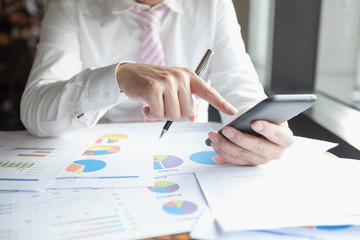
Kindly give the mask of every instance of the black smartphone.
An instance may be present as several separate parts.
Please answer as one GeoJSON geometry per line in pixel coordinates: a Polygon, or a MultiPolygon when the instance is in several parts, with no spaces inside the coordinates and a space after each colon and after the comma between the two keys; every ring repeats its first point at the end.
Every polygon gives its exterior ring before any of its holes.
{"type": "MultiPolygon", "coordinates": [[[[251,129],[251,123],[256,120],[265,120],[272,123],[279,124],[285,122],[309,108],[314,104],[317,98],[315,94],[281,94],[277,95],[274,95],[265,99],[257,104],[246,112],[238,117],[234,120],[225,126],[231,126],[243,132],[251,134],[257,136],[262,136],[257,133],[251,129]]],[[[211,141],[209,138],[205,141],[208,146],[210,146],[211,141]]],[[[218,132],[221,134],[222,129],[218,132]]]]}

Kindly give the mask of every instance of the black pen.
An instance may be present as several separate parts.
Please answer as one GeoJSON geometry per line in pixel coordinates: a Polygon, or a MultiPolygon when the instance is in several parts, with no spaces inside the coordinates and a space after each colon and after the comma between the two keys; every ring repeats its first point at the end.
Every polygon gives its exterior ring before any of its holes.
{"type": "MultiPolygon", "coordinates": [[[[210,58],[214,52],[210,49],[207,49],[207,50],[202,59],[197,67],[195,71],[196,74],[200,77],[202,73],[205,69],[208,64],[210,58]]],[[[160,135],[159,140],[161,139],[164,134],[168,131],[173,121],[168,120],[163,127],[162,131],[160,135]]]]}

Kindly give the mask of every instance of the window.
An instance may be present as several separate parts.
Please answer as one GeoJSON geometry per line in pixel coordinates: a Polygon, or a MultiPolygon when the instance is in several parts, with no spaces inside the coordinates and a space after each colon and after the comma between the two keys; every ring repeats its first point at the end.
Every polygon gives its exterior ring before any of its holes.
{"type": "Polygon", "coordinates": [[[360,0],[348,0],[344,1],[334,0],[269,0],[265,1],[257,0],[250,0],[248,51],[261,80],[269,94],[280,93],[291,93],[314,92],[318,95],[318,100],[314,107],[304,114],[309,118],[358,149],[360,149],[359,134],[354,129],[360,118],[360,5],[360,0]]]}
{"type": "Polygon", "coordinates": [[[356,0],[339,1],[337,0],[322,0],[319,35],[317,65],[315,83],[316,90],[338,100],[358,109],[360,109],[360,1],[356,0]]]}

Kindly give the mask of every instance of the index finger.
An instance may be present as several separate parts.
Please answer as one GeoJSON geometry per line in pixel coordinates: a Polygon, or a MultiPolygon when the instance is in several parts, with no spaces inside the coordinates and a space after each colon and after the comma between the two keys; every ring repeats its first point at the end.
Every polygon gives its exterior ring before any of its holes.
{"type": "Polygon", "coordinates": [[[217,109],[222,112],[229,115],[233,115],[237,113],[237,109],[223,98],[217,91],[203,80],[199,77],[197,76],[192,79],[190,86],[192,93],[197,95],[199,97],[207,101],[217,109]]]}

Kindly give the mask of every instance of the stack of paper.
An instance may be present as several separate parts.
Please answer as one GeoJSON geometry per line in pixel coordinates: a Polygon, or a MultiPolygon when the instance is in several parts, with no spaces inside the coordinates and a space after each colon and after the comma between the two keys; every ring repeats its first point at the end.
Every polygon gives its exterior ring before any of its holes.
{"type": "Polygon", "coordinates": [[[210,210],[206,208],[192,230],[190,235],[192,239],[212,239],[235,240],[241,239],[268,240],[299,240],[304,239],[339,240],[339,239],[346,240],[355,240],[359,239],[360,230],[360,226],[348,225],[320,226],[314,226],[298,227],[274,229],[262,230],[252,230],[224,232],[218,225],[210,210]]]}
{"type": "Polygon", "coordinates": [[[196,175],[210,208],[204,212],[191,234],[192,238],[207,239],[237,239],[241,237],[248,239],[340,239],[359,239],[360,235],[360,218],[360,192],[355,189],[360,182],[360,161],[330,157],[318,150],[322,143],[313,140],[297,138],[295,146],[291,148],[281,160],[273,161],[268,164],[248,170],[238,169],[197,172],[196,175]]]}
{"type": "Polygon", "coordinates": [[[8,192],[0,193],[0,239],[84,239],[136,239],[190,231],[192,227],[206,205],[193,174],[176,176],[167,176],[156,178],[154,187],[148,188],[96,189],[64,190],[46,190],[42,193],[8,192]]]}
{"type": "Polygon", "coordinates": [[[46,187],[42,192],[0,191],[0,239],[137,239],[191,231],[191,237],[201,239],[263,239],[306,239],[310,238],[333,239],[339,234],[343,237],[359,237],[360,211],[358,204],[360,196],[355,186],[360,180],[360,162],[330,157],[323,153],[337,144],[311,139],[296,137],[294,146],[288,150],[282,159],[257,167],[229,165],[204,143],[210,128],[208,124],[198,123],[175,122],[161,141],[157,140],[164,123],[101,124],[92,129],[85,129],[59,138],[47,139],[34,138],[25,132],[0,133],[1,158],[0,169],[0,186],[2,190],[25,190],[39,191],[46,187]]]}

